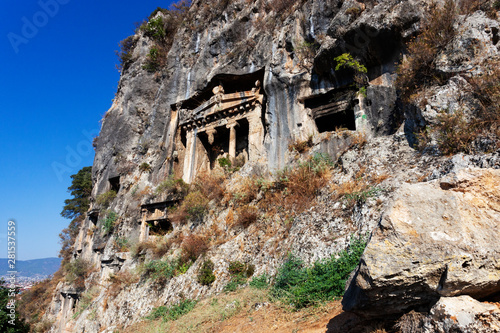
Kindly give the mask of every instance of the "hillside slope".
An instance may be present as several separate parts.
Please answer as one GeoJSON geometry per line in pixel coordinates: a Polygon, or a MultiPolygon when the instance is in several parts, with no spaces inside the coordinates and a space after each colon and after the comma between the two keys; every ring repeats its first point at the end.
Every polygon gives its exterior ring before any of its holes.
{"type": "MultiPolygon", "coordinates": [[[[118,332],[167,307],[193,304],[266,275],[278,285],[282,264],[296,258],[305,271],[356,247],[355,240],[368,239],[367,250],[350,282],[342,304],[354,316],[383,317],[409,333],[414,322],[430,331],[445,331],[449,325],[467,331],[468,322],[449,323],[444,298],[465,295],[493,301],[500,288],[495,270],[500,262],[497,252],[486,244],[488,231],[498,220],[496,169],[500,168],[498,92],[498,22],[495,2],[470,3],[413,1],[261,0],[194,2],[187,8],[155,11],[136,33],[121,43],[122,74],[113,104],[104,117],[100,134],[95,142],[96,154],[92,171],[91,206],[73,245],[73,259],[66,269],[66,279],[59,283],[43,319],[51,324],[51,332],[118,332]],[[452,215],[445,207],[460,201],[461,215],[452,215]],[[475,217],[476,231],[466,227],[468,214],[475,217]],[[440,199],[425,201],[426,193],[440,199]],[[404,316],[419,312],[413,321],[404,316]],[[433,306],[445,307],[440,313],[433,306]]],[[[289,301],[278,295],[286,306],[307,306],[318,303],[320,292],[289,301]]],[[[496,311],[468,314],[485,316],[493,324],[496,311]]],[[[327,286],[330,301],[339,292],[327,286]]],[[[296,290],[284,283],[282,289],[296,290]]],[[[347,276],[337,277],[342,285],[347,276]]]]}

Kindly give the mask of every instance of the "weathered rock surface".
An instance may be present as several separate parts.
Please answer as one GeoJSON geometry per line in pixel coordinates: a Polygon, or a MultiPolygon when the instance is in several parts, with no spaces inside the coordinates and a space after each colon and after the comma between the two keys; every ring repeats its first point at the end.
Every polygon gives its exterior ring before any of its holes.
{"type": "Polygon", "coordinates": [[[402,313],[411,308],[429,308],[442,296],[469,295],[475,298],[484,298],[500,292],[500,231],[497,226],[500,221],[500,171],[489,169],[465,169],[448,175],[437,181],[402,186],[396,193],[392,203],[382,218],[379,227],[374,232],[362,258],[360,265],[351,282],[343,299],[343,304],[345,309],[371,316],[381,316],[389,314],[402,313]]]}
{"type": "Polygon", "coordinates": [[[496,304],[482,303],[469,296],[464,296],[454,297],[442,297],[432,308],[428,317],[423,320],[428,321],[424,326],[424,332],[429,332],[444,333],[448,332],[467,333],[487,333],[500,332],[500,310],[496,304]]]}

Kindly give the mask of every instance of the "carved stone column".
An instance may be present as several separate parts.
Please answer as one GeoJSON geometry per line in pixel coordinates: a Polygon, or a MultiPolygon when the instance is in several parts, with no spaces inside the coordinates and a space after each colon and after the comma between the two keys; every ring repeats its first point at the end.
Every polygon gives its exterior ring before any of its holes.
{"type": "Polygon", "coordinates": [[[186,134],[186,150],[184,158],[183,171],[183,179],[186,183],[190,183],[193,173],[193,166],[195,157],[194,150],[194,141],[196,138],[194,134],[193,130],[189,130],[186,134]]]}
{"type": "Polygon", "coordinates": [[[264,138],[264,130],[261,118],[261,106],[257,104],[254,110],[246,117],[249,123],[248,150],[249,160],[258,160],[261,154],[264,138]]]}
{"type": "Polygon", "coordinates": [[[358,108],[355,108],[355,123],[356,131],[361,132],[368,134],[368,123],[365,110],[365,97],[362,93],[358,92],[358,97],[359,103],[358,108]]]}
{"type": "Polygon", "coordinates": [[[140,234],[139,240],[140,242],[144,241],[147,241],[148,236],[146,219],[147,215],[147,211],[143,210],[142,212],[142,216],[140,234]]]}
{"type": "Polygon", "coordinates": [[[235,126],[236,128],[237,123],[231,123],[233,124],[228,124],[227,127],[228,128],[230,129],[229,148],[229,156],[231,163],[235,163],[234,162],[236,155],[236,131],[235,126]]]}

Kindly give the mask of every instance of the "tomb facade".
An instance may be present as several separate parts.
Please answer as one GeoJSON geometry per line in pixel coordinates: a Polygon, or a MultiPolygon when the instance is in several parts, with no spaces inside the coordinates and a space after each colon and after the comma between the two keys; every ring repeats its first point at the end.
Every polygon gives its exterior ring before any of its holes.
{"type": "Polygon", "coordinates": [[[184,181],[190,183],[200,171],[209,171],[217,165],[219,159],[225,158],[232,164],[258,160],[263,155],[264,128],[262,119],[264,95],[261,91],[261,82],[257,80],[254,87],[250,90],[231,93],[225,93],[222,85],[214,87],[210,99],[191,109],[183,108],[173,111],[178,121],[176,139],[177,150],[173,153],[178,159],[179,167],[184,181]]]}

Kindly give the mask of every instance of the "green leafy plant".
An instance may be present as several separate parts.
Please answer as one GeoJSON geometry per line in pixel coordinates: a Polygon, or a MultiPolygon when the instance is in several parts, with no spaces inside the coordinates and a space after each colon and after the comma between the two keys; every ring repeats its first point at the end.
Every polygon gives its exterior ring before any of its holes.
{"type": "Polygon", "coordinates": [[[84,282],[85,278],[89,275],[92,269],[91,265],[88,261],[78,258],[74,260],[66,263],[63,268],[65,273],[65,278],[67,282],[73,285],[76,289],[80,290],[84,290],[85,288],[84,282]]]}
{"type": "Polygon", "coordinates": [[[343,296],[346,280],[357,265],[366,245],[366,241],[361,237],[356,238],[352,237],[349,249],[339,252],[338,258],[334,255],[328,259],[315,262],[312,267],[306,267],[302,260],[292,255],[290,255],[282,266],[278,271],[275,283],[271,291],[272,295],[279,298],[298,309],[324,301],[343,296]]]}
{"type": "Polygon", "coordinates": [[[158,185],[155,191],[156,194],[160,194],[166,192],[170,194],[180,194],[178,195],[184,196],[188,193],[189,189],[189,185],[184,182],[181,177],[177,179],[172,175],[169,176],[169,177],[158,185]]]}
{"type": "Polygon", "coordinates": [[[239,261],[233,261],[229,263],[228,272],[232,275],[242,274],[245,271],[246,267],[247,266],[243,263],[239,261]]]}
{"type": "Polygon", "coordinates": [[[167,260],[153,260],[144,264],[143,269],[144,275],[151,279],[161,283],[166,281],[173,277],[175,271],[177,267],[177,261],[172,262],[167,260]]]}
{"type": "Polygon", "coordinates": [[[163,60],[165,60],[161,56],[161,51],[160,49],[156,47],[152,47],[149,52],[147,56],[146,63],[141,67],[149,72],[154,72],[158,70],[162,65],[163,60]]]}
{"type": "Polygon", "coordinates": [[[267,274],[264,273],[264,274],[257,276],[252,279],[249,284],[250,287],[258,289],[265,289],[269,288],[269,284],[270,278],[267,274]]]}
{"type": "Polygon", "coordinates": [[[116,191],[112,190],[105,192],[97,196],[96,200],[96,204],[102,207],[102,208],[106,208],[109,207],[110,203],[115,199],[117,195],[116,191]]]}
{"type": "Polygon", "coordinates": [[[102,229],[104,233],[105,234],[109,234],[114,228],[118,217],[116,213],[112,211],[111,211],[109,212],[108,212],[102,224],[102,229]]]}
{"type": "Polygon", "coordinates": [[[151,171],[151,167],[149,163],[145,162],[144,162],[139,166],[139,170],[142,172],[147,172],[151,171]]]}
{"type": "Polygon", "coordinates": [[[252,264],[246,264],[239,261],[231,261],[229,264],[228,270],[231,276],[230,282],[224,287],[224,291],[229,292],[234,291],[241,285],[245,284],[247,281],[247,279],[253,275],[256,267],[252,264]]]}
{"type": "Polygon", "coordinates": [[[225,157],[222,157],[217,160],[219,164],[220,167],[225,168],[231,168],[231,164],[232,166],[230,159],[225,157]]]}
{"type": "Polygon", "coordinates": [[[176,270],[177,274],[175,275],[181,275],[186,273],[192,265],[193,263],[192,261],[188,261],[179,265],[176,270]]]}
{"type": "Polygon", "coordinates": [[[122,70],[127,68],[130,63],[132,59],[132,54],[133,50],[136,45],[137,42],[134,36],[130,36],[119,42],[119,51],[115,51],[115,52],[119,59],[119,65],[117,65],[118,70],[122,70]]]}
{"type": "Polygon", "coordinates": [[[141,30],[143,30],[145,35],[154,39],[158,41],[160,41],[164,38],[166,34],[164,26],[164,22],[162,17],[158,17],[156,18],[150,19],[147,23],[141,26],[141,30]]]}
{"type": "Polygon", "coordinates": [[[214,265],[212,261],[210,260],[205,260],[202,265],[202,266],[199,271],[197,277],[198,282],[203,285],[211,285],[215,280],[215,276],[213,273],[214,265]]]}
{"type": "Polygon", "coordinates": [[[237,290],[239,286],[245,284],[247,280],[242,274],[239,274],[232,276],[230,282],[224,287],[224,291],[227,292],[232,292],[237,290]]]}
{"type": "Polygon", "coordinates": [[[128,238],[122,237],[117,237],[115,241],[115,245],[119,252],[125,252],[129,250],[130,248],[130,242],[128,238]]]}
{"type": "Polygon", "coordinates": [[[153,309],[149,316],[145,317],[151,321],[159,318],[162,318],[164,322],[173,321],[190,312],[195,306],[197,302],[194,300],[184,299],[177,304],[170,306],[161,306],[153,309]]]}
{"type": "Polygon", "coordinates": [[[202,220],[206,213],[208,208],[208,200],[200,191],[196,191],[188,194],[185,198],[181,206],[182,209],[185,209],[188,219],[202,220]]]}
{"type": "Polygon", "coordinates": [[[382,192],[381,188],[374,186],[372,186],[364,190],[356,192],[348,193],[345,194],[344,197],[349,203],[354,204],[365,203],[368,198],[377,196],[378,195],[382,192]]]}

